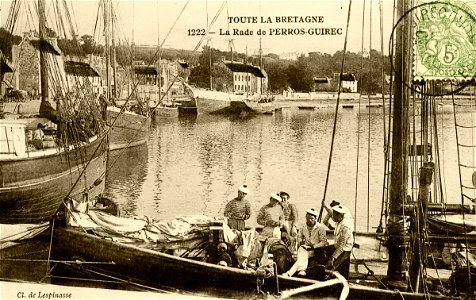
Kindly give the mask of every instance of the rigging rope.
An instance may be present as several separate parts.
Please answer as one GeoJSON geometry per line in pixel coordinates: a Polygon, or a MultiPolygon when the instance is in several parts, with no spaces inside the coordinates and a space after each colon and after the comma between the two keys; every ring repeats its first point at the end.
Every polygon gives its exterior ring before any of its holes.
{"type": "Polygon", "coordinates": [[[338,88],[338,92],[335,110],[333,127],[333,131],[331,140],[331,144],[329,156],[327,172],[322,201],[318,219],[319,223],[321,220],[325,202],[328,185],[331,166],[332,160],[333,150],[335,138],[337,123],[338,113],[341,94],[342,86],[342,77],[345,61],[347,50],[347,45],[349,28],[352,4],[352,0],[349,1],[349,2],[345,36],[343,54],[340,71],[338,88]]]}
{"type": "MultiPolygon", "coordinates": [[[[464,195],[462,178],[461,173],[461,168],[458,168],[459,170],[460,194],[461,192],[461,205],[462,207],[461,212],[463,219],[463,227],[464,231],[465,245],[469,245],[468,241],[467,226],[465,219],[464,202],[464,195]]],[[[457,145],[460,145],[459,140],[458,130],[456,118],[456,109],[454,93],[452,93],[453,113],[454,122],[455,126],[455,131],[456,141],[457,145]]],[[[465,250],[466,258],[466,263],[468,275],[468,286],[471,286],[471,272],[469,260],[469,251],[466,246],[465,250]]],[[[458,146],[457,157],[458,165],[461,166],[461,160],[459,147],[458,146]]],[[[451,81],[451,89],[453,92],[453,84],[451,81]]]]}
{"type": "Polygon", "coordinates": [[[358,102],[357,125],[357,142],[356,165],[356,173],[355,184],[354,205],[354,228],[356,228],[357,222],[358,185],[359,172],[360,144],[360,135],[361,113],[361,104],[362,90],[363,76],[364,46],[364,42],[365,22],[365,13],[366,1],[364,0],[363,2],[362,21],[361,51],[360,72],[360,76],[359,80],[361,83],[361,89],[359,93],[358,102]]]}
{"type": "Polygon", "coordinates": [[[227,1],[224,1],[221,6],[218,10],[214,17],[208,26],[206,30],[204,35],[203,35],[195,47],[194,50],[195,51],[197,50],[203,41],[209,34],[209,32],[211,28],[212,27],[219,16],[227,3],[227,1]]]}
{"type": "MultiPolygon", "coordinates": [[[[371,144],[371,101],[372,87],[373,86],[369,85],[369,91],[367,91],[368,95],[368,125],[367,158],[367,232],[369,232],[370,220],[369,221],[370,215],[370,166],[371,144]]],[[[369,62],[371,61],[372,43],[372,10],[373,2],[374,1],[370,0],[370,17],[369,26],[370,30],[369,35],[369,62]]]]}

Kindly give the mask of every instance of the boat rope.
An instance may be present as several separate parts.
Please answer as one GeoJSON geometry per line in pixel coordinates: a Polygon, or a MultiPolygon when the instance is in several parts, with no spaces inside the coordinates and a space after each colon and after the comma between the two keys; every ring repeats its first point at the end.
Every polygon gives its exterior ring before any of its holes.
{"type": "Polygon", "coordinates": [[[194,247],[189,249],[180,255],[180,257],[185,258],[196,258],[202,253],[208,249],[210,245],[208,241],[209,240],[204,240],[194,247]],[[191,257],[187,256],[191,253],[193,252],[195,251],[197,252],[195,256],[191,257]]]}
{"type": "MultiPolygon", "coordinates": [[[[444,285],[439,274],[438,270],[439,270],[436,266],[436,262],[434,257],[432,254],[431,257],[433,264],[435,267],[435,273],[436,271],[437,278],[441,287],[444,287],[444,285]]],[[[446,293],[445,289],[443,289],[443,293],[445,297],[447,296],[446,293]]]]}
{"type": "MultiPolygon", "coordinates": [[[[115,280],[116,282],[120,282],[132,285],[138,287],[153,291],[164,293],[172,294],[172,292],[166,290],[153,287],[137,283],[129,280],[125,280],[121,278],[96,271],[88,269],[81,269],[87,273],[90,273],[101,276],[111,279],[115,280]]],[[[91,280],[94,281],[96,280],[91,280]]]]}
{"type": "MultiPolygon", "coordinates": [[[[435,147],[435,166],[436,164],[435,173],[435,197],[436,199],[439,195],[440,199],[441,204],[442,203],[446,202],[446,198],[444,197],[443,190],[444,190],[443,183],[442,168],[442,164],[444,160],[442,162],[440,155],[440,151],[438,131],[438,123],[436,111],[437,109],[436,101],[436,97],[433,97],[432,102],[432,108],[431,112],[433,132],[435,147]]],[[[435,200],[434,202],[438,202],[435,198],[435,200]]]]}
{"type": "Polygon", "coordinates": [[[63,276],[55,275],[51,275],[50,278],[64,279],[78,281],[83,281],[99,283],[113,283],[117,284],[117,281],[115,280],[109,280],[91,279],[79,277],[63,276]]]}
{"type": "MultiPolygon", "coordinates": [[[[189,4],[190,0],[188,0],[184,5],[178,16],[176,18],[171,26],[171,27],[167,33],[164,39],[163,39],[161,44],[159,48],[160,50],[163,47],[167,39],[175,26],[177,22],[180,18],[182,14],[187,6],[189,4]]],[[[156,56],[157,54],[159,52],[156,52],[156,56]]],[[[154,54],[154,58],[155,60],[155,56],[154,54]]]]}
{"type": "MultiPolygon", "coordinates": [[[[383,1],[379,0],[380,29],[380,35],[382,62],[381,74],[382,78],[381,83],[382,90],[381,91],[382,95],[383,115],[383,128],[384,142],[383,146],[384,160],[384,170],[382,188],[382,198],[381,203],[379,224],[376,230],[377,233],[382,233],[384,224],[383,223],[384,211],[386,211],[386,200],[388,197],[388,189],[387,187],[388,177],[389,149],[389,142],[390,138],[388,135],[386,124],[387,119],[386,114],[386,105],[385,96],[386,92],[385,85],[385,62],[384,49],[383,26],[383,1]]],[[[391,118],[389,117],[388,129],[391,125],[390,122],[391,118]]],[[[395,9],[393,12],[394,16],[392,20],[395,21],[395,9]]],[[[391,96],[391,84],[389,90],[390,98],[391,96]]],[[[389,107],[389,116],[392,114],[389,107]]],[[[391,97],[390,99],[390,106],[391,108],[391,97]]]]}
{"type": "Polygon", "coordinates": [[[193,51],[197,51],[203,41],[208,37],[210,29],[214,24],[221,13],[225,6],[227,6],[227,1],[224,1],[216,13],[214,17],[208,26],[205,32],[205,33],[201,38],[195,47],[193,51]]]}
{"type": "Polygon", "coordinates": [[[102,264],[109,265],[113,265],[116,263],[112,261],[110,262],[92,262],[76,260],[74,261],[57,260],[33,259],[23,259],[5,258],[1,258],[0,261],[7,261],[26,262],[44,262],[63,263],[68,263],[81,265],[82,264],[92,265],[91,264],[97,265],[102,264]]]}
{"type": "MultiPolygon", "coordinates": [[[[463,227],[464,231],[465,245],[469,245],[468,240],[467,230],[467,226],[465,218],[464,203],[464,195],[462,177],[462,170],[460,166],[459,170],[460,194],[461,192],[461,208],[462,206],[461,212],[463,220],[463,227]]],[[[456,144],[458,145],[457,150],[457,159],[458,165],[461,166],[460,148],[459,146],[460,144],[459,139],[458,128],[457,124],[458,124],[456,117],[456,105],[455,100],[454,93],[451,94],[453,106],[453,115],[455,127],[456,144]]],[[[465,247],[466,263],[468,279],[468,286],[471,286],[471,272],[469,260],[469,250],[465,247]]],[[[453,90],[453,84],[451,81],[451,90],[453,90]]]]}
{"type": "Polygon", "coordinates": [[[343,284],[343,287],[341,293],[338,300],[344,300],[348,297],[350,289],[347,281],[339,272],[335,271],[329,272],[331,271],[325,271],[336,277],[336,278],[324,281],[320,281],[310,285],[296,288],[294,289],[282,291],[280,299],[286,299],[302,293],[308,292],[330,286],[343,284]]]}
{"type": "Polygon", "coordinates": [[[50,239],[48,247],[48,255],[46,268],[46,275],[44,276],[49,276],[51,273],[50,264],[51,256],[53,241],[53,235],[55,223],[55,217],[53,217],[51,221],[50,228],[50,239]]]}
{"type": "Polygon", "coordinates": [[[363,265],[367,271],[367,273],[365,276],[365,277],[370,276],[372,276],[379,284],[385,288],[385,289],[390,290],[387,285],[386,285],[376,276],[374,271],[368,266],[365,260],[366,259],[360,259],[356,258],[356,257],[353,251],[352,250],[352,255],[357,263],[363,265]]]}
{"type": "MultiPolygon", "coordinates": [[[[368,233],[370,230],[370,173],[370,167],[371,145],[371,120],[372,116],[371,103],[372,85],[369,85],[369,90],[367,91],[368,97],[368,125],[367,148],[367,206],[366,227],[368,233]]],[[[372,45],[372,7],[373,5],[372,0],[370,0],[370,14],[369,29],[370,27],[369,34],[369,61],[371,61],[372,45]]]]}
{"type": "MultiPolygon", "coordinates": [[[[363,78],[363,63],[364,59],[363,55],[364,49],[364,34],[362,34],[361,39],[361,48],[360,71],[360,76],[359,80],[361,83],[361,89],[359,93],[358,102],[357,125],[357,140],[356,163],[356,173],[355,180],[354,201],[354,229],[357,225],[358,193],[359,168],[360,154],[360,139],[361,109],[362,88],[363,78]]],[[[365,32],[365,14],[366,0],[363,1],[362,22],[362,33],[365,32]]]]}
{"type": "Polygon", "coordinates": [[[45,224],[41,224],[30,227],[25,229],[24,231],[15,233],[10,235],[0,237],[0,244],[6,242],[7,242],[14,237],[20,235],[24,236],[26,234],[30,232],[38,231],[35,235],[39,234],[43,232],[49,227],[48,223],[43,223],[45,224]]]}
{"type": "Polygon", "coordinates": [[[345,60],[347,52],[347,47],[349,28],[351,14],[352,0],[349,0],[348,12],[347,19],[345,36],[344,43],[343,53],[339,77],[338,91],[335,110],[332,135],[327,170],[326,179],[323,194],[321,206],[318,219],[318,222],[321,222],[326,196],[329,180],[332,160],[334,144],[337,126],[337,121],[339,108],[340,100],[342,89],[342,77],[344,69],[345,64],[345,60]]]}
{"type": "MultiPolygon", "coordinates": [[[[390,187],[391,165],[391,157],[390,152],[392,145],[392,141],[391,137],[392,133],[393,115],[393,97],[394,77],[391,73],[389,80],[389,106],[388,129],[386,133],[388,142],[384,150],[386,158],[384,168],[384,176],[383,187],[380,216],[379,225],[377,228],[377,232],[383,232],[384,230],[383,225],[387,226],[388,222],[389,210],[390,187]]],[[[395,38],[396,32],[392,31],[390,39],[393,41],[389,45],[389,59],[391,64],[393,60],[394,52],[396,46],[393,42],[395,38]]],[[[397,11],[396,0],[393,1],[392,18],[392,28],[396,27],[395,26],[397,15],[397,11]]]]}

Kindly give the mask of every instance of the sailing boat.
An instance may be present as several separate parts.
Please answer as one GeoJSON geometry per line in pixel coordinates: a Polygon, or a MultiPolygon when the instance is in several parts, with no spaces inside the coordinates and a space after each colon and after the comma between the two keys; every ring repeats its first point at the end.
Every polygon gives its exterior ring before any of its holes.
{"type": "Polygon", "coordinates": [[[276,109],[276,104],[275,97],[263,93],[263,91],[267,91],[268,87],[264,83],[263,78],[267,78],[266,73],[263,68],[263,63],[261,41],[261,37],[260,35],[259,50],[259,59],[260,63],[259,70],[265,75],[259,77],[259,87],[256,91],[257,93],[247,97],[244,101],[246,105],[252,112],[260,114],[272,114],[276,109]]]}
{"type": "Polygon", "coordinates": [[[148,101],[139,97],[136,90],[136,75],[134,65],[132,68],[132,77],[133,86],[132,93],[128,95],[127,99],[119,99],[118,92],[119,88],[116,76],[115,43],[114,28],[114,19],[115,15],[112,9],[112,0],[103,0],[104,8],[104,19],[106,34],[106,83],[107,87],[106,98],[108,103],[114,105],[108,105],[106,111],[107,123],[111,128],[109,136],[109,149],[114,150],[141,145],[147,143],[150,124],[148,101]],[[114,87],[112,90],[111,73],[111,63],[114,87]]]}
{"type": "MultiPolygon", "coordinates": [[[[214,85],[212,70],[213,65],[212,54],[213,50],[208,42],[201,54],[203,55],[206,49],[208,52],[208,62],[209,88],[207,89],[193,87],[189,88],[195,101],[198,113],[221,114],[227,114],[240,113],[247,109],[244,100],[249,89],[249,80],[250,76],[255,76],[256,72],[250,72],[250,66],[240,62],[235,62],[233,56],[234,52],[233,47],[233,40],[230,38],[229,42],[231,61],[224,61],[219,63],[224,64],[232,73],[232,78],[233,82],[231,87],[224,85],[222,86],[214,85]]],[[[207,13],[207,29],[204,36],[200,40],[195,48],[196,51],[206,37],[210,41],[208,35],[217,18],[227,3],[225,1],[221,5],[212,22],[208,23],[208,10],[207,13]]]]}
{"type": "MultiPolygon", "coordinates": [[[[242,90],[244,90],[244,85],[240,85],[236,92],[230,92],[214,90],[212,78],[210,81],[210,89],[204,89],[192,87],[191,92],[195,101],[198,113],[221,114],[227,114],[240,113],[247,108],[244,102],[246,95],[242,90]]],[[[244,64],[236,62],[232,61],[224,63],[228,68],[236,66],[244,66],[244,64]]],[[[233,73],[233,78],[235,83],[235,78],[245,78],[241,71],[237,74],[233,73]]],[[[243,72],[249,76],[247,71],[243,72]]],[[[211,48],[209,48],[210,54],[211,56],[211,48]]],[[[211,71],[211,65],[210,67],[210,73],[211,71]]],[[[233,85],[238,87],[236,84],[233,85]]]]}
{"type": "MultiPolygon", "coordinates": [[[[41,104],[38,113],[30,115],[19,113],[2,114],[0,121],[0,202],[0,222],[5,224],[36,223],[49,221],[65,198],[70,198],[79,203],[89,200],[93,200],[103,193],[106,164],[107,140],[104,133],[104,126],[99,107],[92,94],[85,93],[85,87],[78,89],[65,87],[58,78],[63,78],[62,61],[59,50],[46,35],[46,23],[45,0],[38,0],[39,38],[27,38],[23,43],[32,45],[40,53],[39,58],[41,85],[41,104]],[[56,111],[49,102],[54,98],[56,102],[56,111]],[[48,83],[55,78],[54,87],[48,83]],[[37,131],[40,139],[34,140],[37,131]],[[32,138],[29,133],[36,131],[32,138]],[[54,92],[54,97],[49,96],[54,92]]],[[[11,12],[18,11],[13,6],[11,12]]],[[[20,5],[17,1],[11,5],[20,5]]],[[[2,72],[6,70],[2,65],[2,72]]]]}
{"type": "MultiPolygon", "coordinates": [[[[178,79],[179,77],[177,65],[171,65],[167,62],[161,61],[161,48],[159,50],[158,69],[160,73],[157,75],[158,83],[158,93],[157,97],[159,102],[152,107],[152,112],[155,118],[163,118],[178,117],[180,104],[175,101],[175,96],[170,95],[176,93],[175,88],[172,93],[171,89],[175,84],[180,82],[178,79]],[[171,80],[171,69],[175,69],[175,74],[171,80]],[[162,89],[163,86],[167,88],[164,92],[162,89]],[[166,98],[166,101],[163,99],[166,98]]],[[[187,98],[187,95],[183,93],[179,93],[186,96],[187,98]]],[[[159,43],[159,48],[160,48],[160,41],[159,43]]]]}

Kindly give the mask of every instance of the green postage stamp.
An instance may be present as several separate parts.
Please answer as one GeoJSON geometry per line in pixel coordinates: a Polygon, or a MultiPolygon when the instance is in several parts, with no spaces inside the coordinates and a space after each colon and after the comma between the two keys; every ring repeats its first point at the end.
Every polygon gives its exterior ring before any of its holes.
{"type": "Polygon", "coordinates": [[[476,5],[476,1],[472,0],[453,0],[431,1],[418,0],[416,8],[414,12],[415,32],[414,59],[414,75],[415,79],[433,80],[435,79],[446,80],[469,80],[475,78],[476,74],[476,16],[475,11],[476,5]]]}

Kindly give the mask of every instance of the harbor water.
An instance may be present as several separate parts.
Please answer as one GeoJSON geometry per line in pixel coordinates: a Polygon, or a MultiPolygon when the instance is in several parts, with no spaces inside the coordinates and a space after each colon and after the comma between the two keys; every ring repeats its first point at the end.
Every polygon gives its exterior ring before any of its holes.
{"type": "MultiPolygon", "coordinates": [[[[247,197],[251,204],[252,214],[246,225],[255,226],[257,210],[268,202],[272,192],[286,191],[291,195],[290,201],[296,204],[302,221],[306,209],[313,208],[319,211],[324,194],[333,129],[335,108],[331,105],[312,109],[300,109],[296,106],[284,108],[272,115],[248,115],[230,116],[201,114],[195,115],[182,115],[178,118],[158,119],[153,121],[147,145],[113,152],[110,157],[106,182],[106,196],[118,202],[124,215],[146,215],[155,219],[170,219],[177,216],[201,214],[222,217],[226,202],[236,196],[238,185],[247,184],[251,192],[247,197]]],[[[326,202],[337,200],[347,206],[356,218],[356,231],[374,231],[380,221],[384,168],[384,133],[383,108],[379,106],[368,108],[355,106],[351,108],[339,108],[335,138],[326,196],[326,202]],[[358,179],[356,182],[357,160],[358,164],[358,179]]],[[[453,113],[451,105],[440,108],[437,118],[440,153],[442,162],[441,171],[444,175],[445,195],[448,203],[460,203],[459,177],[453,113]]],[[[472,114],[462,112],[461,117],[470,119],[472,114]]]]}

